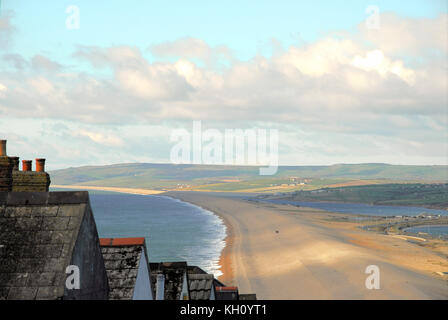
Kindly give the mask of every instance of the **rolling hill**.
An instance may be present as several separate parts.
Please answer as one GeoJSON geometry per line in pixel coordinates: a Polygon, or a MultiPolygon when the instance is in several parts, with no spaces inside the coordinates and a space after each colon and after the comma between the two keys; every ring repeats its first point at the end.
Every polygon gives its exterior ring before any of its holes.
{"type": "Polygon", "coordinates": [[[295,177],[297,181],[306,181],[301,185],[297,184],[293,189],[314,189],[329,186],[335,186],[353,183],[358,184],[380,184],[396,182],[404,183],[419,182],[427,183],[436,182],[448,182],[448,166],[421,166],[374,164],[340,164],[328,166],[280,166],[275,176],[259,176],[258,167],[250,166],[202,165],[184,165],[136,163],[134,164],[121,164],[102,166],[88,166],[51,171],[52,185],[75,185],[156,189],[175,188],[179,186],[201,190],[228,191],[242,191],[264,189],[274,189],[278,186],[290,186],[291,178],[295,177]]]}

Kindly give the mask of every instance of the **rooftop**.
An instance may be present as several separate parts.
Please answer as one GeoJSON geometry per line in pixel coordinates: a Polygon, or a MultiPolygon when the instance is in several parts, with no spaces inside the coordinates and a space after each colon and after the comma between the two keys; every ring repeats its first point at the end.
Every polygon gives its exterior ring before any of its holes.
{"type": "MultiPolygon", "coordinates": [[[[0,299],[61,299],[71,294],[65,290],[66,268],[70,265],[77,265],[81,270],[84,266],[83,261],[89,262],[90,276],[96,271],[95,275],[99,281],[104,271],[104,285],[107,285],[104,269],[98,262],[96,257],[101,257],[95,223],[91,211],[87,192],[0,192],[0,299]],[[89,250],[85,251],[81,248],[88,243],[89,250]]],[[[76,293],[85,298],[90,297],[92,292],[87,293],[91,288],[81,288],[80,292],[76,293]]]]}
{"type": "Polygon", "coordinates": [[[214,278],[213,274],[189,274],[189,278],[190,300],[209,300],[212,294],[214,278]]]}
{"type": "Polygon", "coordinates": [[[144,238],[100,238],[100,244],[108,279],[110,291],[109,295],[109,299],[114,300],[131,300],[134,295],[134,289],[136,285],[139,267],[140,263],[147,263],[147,260],[142,255],[146,255],[146,247],[144,238]]]}
{"type": "Polygon", "coordinates": [[[184,276],[187,272],[187,262],[181,261],[183,262],[170,262],[150,263],[151,276],[151,280],[154,288],[156,287],[157,274],[163,274],[165,278],[164,294],[165,300],[179,300],[182,292],[182,288],[183,284],[184,276]]]}
{"type": "Polygon", "coordinates": [[[100,245],[103,246],[141,246],[145,245],[145,238],[141,237],[136,237],[138,238],[101,238],[100,241],[100,245]]]}

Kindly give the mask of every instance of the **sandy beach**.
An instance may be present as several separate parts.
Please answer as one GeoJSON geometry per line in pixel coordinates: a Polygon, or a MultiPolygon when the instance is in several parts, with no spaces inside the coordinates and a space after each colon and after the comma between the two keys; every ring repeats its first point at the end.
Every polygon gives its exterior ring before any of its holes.
{"type": "MultiPolygon", "coordinates": [[[[239,286],[240,293],[256,293],[258,299],[448,299],[448,248],[445,243],[438,249],[423,247],[407,241],[409,237],[380,234],[361,230],[353,223],[336,221],[341,214],[322,211],[316,209],[246,201],[225,193],[195,192],[166,192],[164,195],[191,203],[213,212],[222,218],[227,228],[226,245],[222,253],[220,261],[222,275],[219,279],[227,285],[239,286]],[[380,271],[380,290],[367,290],[365,282],[368,275],[365,271],[368,265],[377,265],[380,271]]],[[[147,195],[163,193],[156,190],[121,188],[66,186],[55,186],[51,187],[87,190],[98,190],[147,195]]]]}
{"type": "Polygon", "coordinates": [[[406,238],[374,233],[358,229],[353,223],[339,222],[332,218],[335,214],[308,208],[300,208],[282,205],[262,204],[219,194],[188,192],[171,192],[167,195],[195,204],[213,212],[222,217],[228,228],[227,243],[221,259],[223,275],[220,279],[227,284],[239,286],[240,292],[248,293],[255,292],[260,299],[448,299],[448,279],[444,273],[448,271],[447,252],[440,252],[408,242],[406,238]],[[368,275],[365,271],[368,265],[377,265],[380,271],[380,290],[367,290],[365,282],[368,275]]]}
{"type": "Polygon", "coordinates": [[[69,185],[51,185],[52,188],[68,189],[83,190],[91,190],[104,191],[122,193],[136,194],[145,195],[153,195],[162,193],[165,191],[155,190],[146,189],[132,188],[110,187],[93,186],[89,186],[69,185]]]}

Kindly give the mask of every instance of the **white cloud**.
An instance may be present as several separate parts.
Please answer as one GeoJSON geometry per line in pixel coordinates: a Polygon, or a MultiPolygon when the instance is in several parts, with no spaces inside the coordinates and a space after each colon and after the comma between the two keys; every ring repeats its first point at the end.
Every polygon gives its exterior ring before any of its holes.
{"type": "Polygon", "coordinates": [[[170,42],[166,42],[150,46],[149,51],[155,56],[161,58],[172,58],[197,59],[203,62],[208,66],[217,66],[222,62],[229,62],[235,61],[234,55],[230,49],[223,45],[212,47],[203,40],[189,37],[170,42]]]}
{"type": "Polygon", "coordinates": [[[357,150],[373,160],[394,150],[410,155],[417,146],[421,146],[428,158],[440,163],[440,150],[447,150],[439,131],[447,131],[447,59],[433,52],[446,52],[446,30],[446,14],[434,19],[411,19],[385,14],[381,20],[381,27],[375,34],[361,27],[358,35],[346,34],[340,38],[330,36],[304,46],[293,46],[269,58],[258,56],[249,61],[236,61],[225,46],[212,47],[202,40],[189,38],[150,47],[152,53],[161,57],[176,58],[172,61],[156,62],[148,60],[139,49],[131,46],[120,46],[108,48],[80,47],[73,56],[92,64],[92,73],[63,73],[66,67],[44,56],[36,56],[29,61],[17,54],[9,53],[2,58],[15,67],[0,73],[0,118],[26,118],[63,120],[88,125],[90,129],[74,127],[72,138],[110,147],[125,147],[123,138],[112,131],[95,129],[96,126],[116,126],[132,131],[130,139],[140,143],[142,138],[129,128],[136,125],[152,125],[177,120],[187,123],[193,119],[218,122],[231,128],[236,121],[262,121],[279,125],[280,129],[292,125],[310,134],[306,139],[313,139],[313,143],[303,143],[303,152],[316,155],[337,155],[341,162],[357,150]],[[224,68],[216,68],[216,60],[227,59],[230,64],[224,68]],[[96,68],[107,68],[108,72],[96,73],[96,68]],[[350,145],[347,136],[356,137],[350,145]],[[393,33],[394,42],[388,36],[393,33]],[[403,46],[395,45],[402,40],[403,46]]]}
{"type": "Polygon", "coordinates": [[[7,87],[1,83],[0,84],[0,98],[5,97],[6,91],[7,91],[7,87]]]}
{"type": "Polygon", "coordinates": [[[364,23],[359,24],[360,36],[379,48],[386,54],[424,56],[436,50],[443,54],[448,54],[447,28],[448,24],[448,13],[440,14],[436,19],[401,17],[393,13],[381,13],[380,25],[379,29],[368,29],[364,23]]]}
{"type": "Polygon", "coordinates": [[[402,61],[392,61],[384,56],[383,52],[380,50],[374,50],[366,53],[365,57],[357,56],[353,59],[352,64],[354,66],[362,69],[366,71],[375,71],[379,73],[382,77],[386,77],[390,74],[394,74],[412,86],[415,82],[416,75],[414,71],[410,69],[405,68],[402,61]]]}
{"type": "Polygon", "coordinates": [[[95,132],[83,129],[80,130],[74,133],[75,136],[83,136],[87,137],[94,142],[95,142],[102,145],[119,147],[124,145],[124,143],[122,139],[112,134],[104,134],[99,132],[95,132]]]}

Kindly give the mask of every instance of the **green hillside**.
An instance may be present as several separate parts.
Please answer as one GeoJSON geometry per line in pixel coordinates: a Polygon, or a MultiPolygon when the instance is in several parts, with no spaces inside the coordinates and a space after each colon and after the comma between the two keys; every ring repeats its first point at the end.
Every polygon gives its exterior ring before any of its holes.
{"type": "Polygon", "coordinates": [[[310,191],[301,191],[290,193],[285,195],[269,196],[267,198],[292,200],[299,201],[321,201],[336,202],[363,203],[387,205],[412,205],[448,209],[448,184],[389,184],[385,185],[375,185],[348,187],[330,188],[326,188],[310,191]]]}
{"type": "Polygon", "coordinates": [[[296,177],[302,179],[312,179],[302,189],[314,189],[337,183],[342,183],[354,180],[375,180],[374,183],[387,183],[395,181],[406,182],[448,182],[448,166],[408,166],[381,164],[343,164],[328,166],[284,166],[279,168],[277,174],[273,176],[259,176],[259,167],[242,166],[192,165],[157,164],[122,164],[103,166],[90,166],[58,170],[50,172],[53,185],[89,185],[113,187],[150,188],[169,188],[180,184],[191,185],[199,189],[230,191],[261,188],[289,183],[291,177],[296,177]]]}

